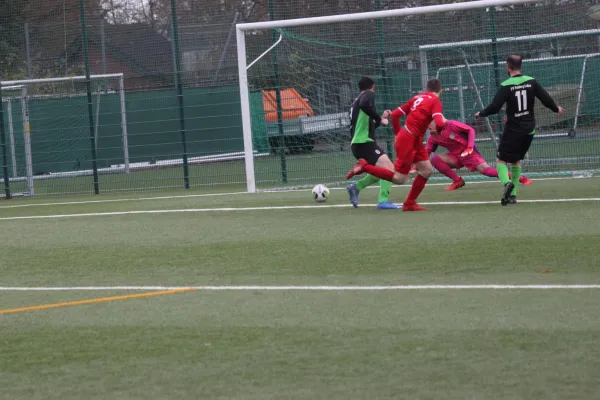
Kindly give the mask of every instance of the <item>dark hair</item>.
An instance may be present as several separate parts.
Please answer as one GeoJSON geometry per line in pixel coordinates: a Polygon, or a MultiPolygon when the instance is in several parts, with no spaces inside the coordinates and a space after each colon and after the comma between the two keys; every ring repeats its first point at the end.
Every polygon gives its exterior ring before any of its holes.
{"type": "Polygon", "coordinates": [[[371,78],[367,77],[361,77],[359,81],[358,82],[358,87],[360,91],[363,91],[372,89],[375,83],[374,82],[371,78]]]}
{"type": "Polygon", "coordinates": [[[512,54],[514,55],[510,55],[506,60],[506,64],[507,63],[509,69],[514,70],[520,70],[522,66],[523,58],[521,55],[517,54],[512,54]]]}
{"type": "Polygon", "coordinates": [[[442,89],[442,83],[440,79],[434,78],[427,81],[426,91],[430,92],[439,93],[442,89]]]}

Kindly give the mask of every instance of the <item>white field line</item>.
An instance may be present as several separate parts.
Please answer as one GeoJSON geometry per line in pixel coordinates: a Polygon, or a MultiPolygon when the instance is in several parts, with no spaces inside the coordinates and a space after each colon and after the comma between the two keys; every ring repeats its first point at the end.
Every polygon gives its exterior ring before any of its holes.
{"type": "Polygon", "coordinates": [[[543,285],[511,284],[465,284],[463,285],[399,285],[377,286],[256,286],[94,286],[72,287],[0,287],[0,291],[18,291],[22,292],[33,291],[157,291],[191,289],[202,291],[389,291],[412,290],[526,290],[569,290],[600,289],[600,284],[547,284],[543,285]]]}
{"type": "MultiPolygon", "coordinates": [[[[220,212],[261,211],[291,210],[300,209],[313,209],[311,210],[338,208],[346,208],[353,207],[349,204],[335,204],[333,205],[307,205],[285,206],[242,207],[210,208],[174,209],[139,210],[112,212],[85,213],[71,214],[36,215],[28,216],[0,217],[0,221],[23,220],[50,219],[105,216],[139,215],[148,214],[162,214],[185,213],[220,212]]],[[[564,199],[549,199],[527,200],[519,200],[519,203],[550,203],[573,202],[589,202],[600,201],[600,198],[568,198],[564,199]]],[[[430,206],[433,205],[477,205],[498,204],[498,201],[450,201],[446,202],[424,202],[419,204],[430,206]]],[[[360,207],[375,207],[377,204],[361,204],[360,207]]]]}
{"type": "MultiPolygon", "coordinates": [[[[217,193],[195,194],[150,197],[128,198],[91,200],[60,202],[34,203],[7,205],[0,206],[0,209],[20,208],[29,207],[43,207],[52,206],[75,205],[121,202],[149,201],[192,198],[228,196],[249,195],[254,195],[247,192],[229,192],[227,193],[217,193]]],[[[285,189],[281,190],[265,190],[260,192],[260,194],[266,193],[270,194],[275,193],[304,192],[310,191],[313,189],[285,189]]],[[[568,180],[574,179],[571,177],[557,177],[555,178],[541,178],[531,179],[533,181],[568,180]]],[[[498,184],[498,181],[490,180],[472,181],[467,182],[468,185],[479,184],[498,184]]],[[[441,183],[431,183],[426,186],[434,186],[449,186],[451,181],[441,183]]],[[[409,184],[403,185],[393,185],[393,188],[411,188],[409,184]]],[[[371,185],[365,189],[379,189],[379,185],[371,185]]],[[[343,187],[339,188],[330,188],[330,190],[347,190],[343,187]]]]}
{"type": "Polygon", "coordinates": [[[194,194],[186,195],[160,196],[153,197],[131,198],[110,199],[96,200],[75,201],[65,202],[35,203],[21,204],[0,206],[0,209],[9,208],[37,207],[48,206],[75,205],[120,202],[142,201],[155,200],[161,200],[185,198],[206,197],[229,196],[248,194],[247,192],[231,192],[229,193],[194,194]]]}

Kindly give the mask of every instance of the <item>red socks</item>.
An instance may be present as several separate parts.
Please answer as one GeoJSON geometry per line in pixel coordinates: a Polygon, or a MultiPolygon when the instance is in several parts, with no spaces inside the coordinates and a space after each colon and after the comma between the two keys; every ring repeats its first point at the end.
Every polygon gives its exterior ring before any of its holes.
{"type": "Polygon", "coordinates": [[[431,159],[432,164],[439,172],[456,182],[460,180],[460,177],[453,171],[451,167],[438,156],[434,155],[431,159]]]}
{"type": "Polygon", "coordinates": [[[428,179],[429,178],[424,178],[422,175],[418,174],[414,181],[411,189],[405,202],[410,204],[416,202],[416,200],[424,188],[428,179]]]}
{"type": "Polygon", "coordinates": [[[391,182],[393,181],[394,173],[395,172],[368,164],[364,165],[362,169],[369,174],[370,174],[384,180],[391,182]]]}

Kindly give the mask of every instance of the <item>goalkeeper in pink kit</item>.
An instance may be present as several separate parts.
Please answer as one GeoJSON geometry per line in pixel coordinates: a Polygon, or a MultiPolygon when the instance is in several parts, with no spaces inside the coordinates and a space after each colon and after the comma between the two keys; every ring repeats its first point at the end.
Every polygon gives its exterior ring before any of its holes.
{"type": "MultiPolygon", "coordinates": [[[[439,145],[443,147],[449,151],[443,154],[437,154],[431,157],[431,163],[438,171],[452,180],[454,182],[445,190],[455,190],[464,186],[465,182],[462,177],[455,173],[453,169],[467,168],[470,172],[477,171],[483,175],[490,177],[498,177],[498,172],[488,164],[481,155],[474,144],[475,140],[475,130],[471,127],[458,121],[452,120],[447,120],[441,132],[436,132],[436,128],[435,124],[431,124],[429,128],[431,133],[427,143],[426,149],[429,155],[436,150],[439,145]]],[[[531,180],[522,175],[519,179],[520,183],[527,185],[531,185],[531,180]]]]}

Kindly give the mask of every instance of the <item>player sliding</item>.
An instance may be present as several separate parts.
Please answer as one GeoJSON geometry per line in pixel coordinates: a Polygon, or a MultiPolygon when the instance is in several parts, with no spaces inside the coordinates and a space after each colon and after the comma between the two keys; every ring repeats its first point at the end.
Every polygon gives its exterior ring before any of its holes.
{"type": "MultiPolygon", "coordinates": [[[[377,112],[375,105],[375,85],[372,79],[363,76],[358,83],[360,94],[354,102],[351,109],[351,150],[356,159],[365,159],[370,165],[386,168],[393,168],[392,162],[375,141],[375,129],[379,126],[387,126],[390,111],[386,110],[381,118],[377,112]]],[[[392,183],[368,174],[356,183],[349,184],[347,188],[351,204],[357,208],[359,192],[368,186],[379,182],[380,189],[377,209],[399,209],[397,205],[389,201],[389,194],[392,183]]]]}
{"type": "Polygon", "coordinates": [[[507,71],[510,78],[502,83],[492,103],[482,111],[475,114],[476,118],[489,116],[498,113],[506,102],[507,106],[506,114],[507,119],[497,152],[497,167],[499,178],[505,187],[501,201],[501,205],[516,204],[517,185],[522,171],[521,164],[530,147],[535,134],[536,123],[534,113],[535,97],[539,98],[543,105],[561,116],[565,110],[557,105],[551,97],[533,77],[521,75],[522,61],[522,56],[515,54],[508,57],[506,61],[507,71]],[[512,163],[512,179],[509,176],[507,163],[512,163]]]}
{"type": "Polygon", "coordinates": [[[426,209],[415,202],[424,188],[428,179],[434,171],[423,142],[423,138],[431,122],[435,121],[438,131],[443,128],[445,120],[442,114],[442,104],[439,97],[443,90],[440,79],[432,79],[427,82],[426,92],[416,95],[403,105],[394,110],[391,115],[392,123],[396,137],[395,143],[396,159],[394,165],[388,165],[383,168],[371,165],[364,159],[360,159],[356,165],[347,174],[346,179],[366,172],[381,179],[399,184],[403,184],[409,177],[409,173],[413,164],[416,164],[418,174],[414,181],[411,189],[402,207],[402,211],[421,211],[426,209]],[[404,114],[406,118],[405,127],[400,127],[400,118],[404,114]]]}
{"type": "MultiPolygon", "coordinates": [[[[471,172],[476,171],[485,176],[492,177],[498,177],[498,173],[496,169],[491,167],[481,155],[474,144],[475,140],[475,130],[470,126],[454,120],[447,120],[441,132],[436,132],[435,122],[430,125],[430,134],[427,144],[426,149],[429,155],[433,152],[440,146],[448,150],[448,152],[443,154],[434,154],[431,158],[431,163],[438,171],[452,180],[453,182],[446,190],[450,191],[458,189],[466,185],[464,179],[452,170],[465,167],[471,172]]],[[[521,174],[519,182],[525,185],[531,185],[531,180],[521,174]]]]}

